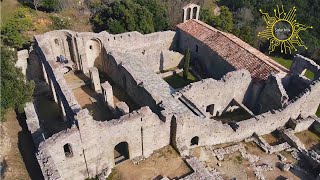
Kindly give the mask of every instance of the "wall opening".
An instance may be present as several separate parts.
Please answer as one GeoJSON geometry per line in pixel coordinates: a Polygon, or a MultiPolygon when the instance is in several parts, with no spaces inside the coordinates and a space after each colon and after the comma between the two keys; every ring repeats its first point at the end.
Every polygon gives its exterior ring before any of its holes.
{"type": "Polygon", "coordinates": [[[54,39],[55,44],[59,46],[59,40],[58,39],[54,39]]]}
{"type": "Polygon", "coordinates": [[[197,145],[198,145],[199,141],[199,138],[200,137],[196,136],[192,138],[191,141],[190,145],[192,146],[197,145]]]}
{"type": "Polygon", "coordinates": [[[116,165],[128,159],[129,159],[129,152],[128,143],[126,142],[122,142],[118,144],[117,144],[114,149],[114,157],[115,165],[116,165]]]}
{"type": "Polygon", "coordinates": [[[191,15],[191,8],[189,8],[188,7],[187,12],[186,20],[189,20],[191,15]]]}
{"type": "Polygon", "coordinates": [[[196,51],[198,54],[199,49],[198,45],[196,45],[196,51]]]}
{"type": "Polygon", "coordinates": [[[71,144],[68,143],[63,146],[63,147],[65,155],[65,157],[72,157],[73,155],[71,144]]]}
{"type": "Polygon", "coordinates": [[[307,78],[312,81],[312,79],[313,81],[315,77],[315,73],[307,69],[306,68],[303,72],[303,76],[305,76],[307,78]]]}
{"type": "Polygon", "coordinates": [[[193,10],[192,19],[196,19],[197,15],[197,7],[194,7],[193,10]]]}
{"type": "Polygon", "coordinates": [[[206,112],[209,112],[212,116],[214,112],[214,104],[212,104],[208,106],[207,105],[206,112]]]}
{"type": "Polygon", "coordinates": [[[86,44],[86,55],[88,64],[88,68],[93,67],[97,67],[99,70],[99,66],[101,65],[102,59],[101,61],[102,55],[101,55],[102,50],[102,46],[101,42],[97,39],[90,39],[86,44]]]}
{"type": "Polygon", "coordinates": [[[67,36],[67,40],[66,38],[68,44],[70,55],[71,60],[74,62],[75,62],[75,57],[74,59],[75,55],[75,52],[73,46],[74,48],[73,43],[73,38],[69,36],[67,36]]]}

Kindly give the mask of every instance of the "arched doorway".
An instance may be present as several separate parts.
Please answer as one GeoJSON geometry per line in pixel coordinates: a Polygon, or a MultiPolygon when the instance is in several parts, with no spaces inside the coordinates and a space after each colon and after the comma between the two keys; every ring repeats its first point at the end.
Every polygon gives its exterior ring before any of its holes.
{"type": "Polygon", "coordinates": [[[86,44],[85,48],[87,60],[88,66],[88,68],[93,67],[97,67],[99,70],[99,66],[101,66],[101,54],[102,46],[101,42],[97,39],[90,39],[86,44]]]}
{"type": "Polygon", "coordinates": [[[192,138],[191,141],[190,145],[192,146],[200,144],[199,143],[199,138],[200,137],[196,136],[192,138]]]}
{"type": "Polygon", "coordinates": [[[128,143],[126,142],[122,142],[118,144],[117,144],[114,149],[114,159],[115,165],[116,165],[128,159],[129,159],[129,150],[128,143]]]}

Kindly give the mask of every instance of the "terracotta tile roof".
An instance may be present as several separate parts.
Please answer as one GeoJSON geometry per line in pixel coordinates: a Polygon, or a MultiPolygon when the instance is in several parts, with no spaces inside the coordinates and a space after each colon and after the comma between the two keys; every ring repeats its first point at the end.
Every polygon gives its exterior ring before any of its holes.
{"type": "Polygon", "coordinates": [[[272,73],[277,73],[284,72],[288,74],[289,70],[279,64],[269,57],[254,48],[237,37],[231,34],[220,31],[200,21],[196,20],[189,20],[184,23],[178,24],[177,27],[181,30],[197,39],[205,44],[214,51],[236,69],[245,69],[249,71],[254,81],[266,80],[268,76],[272,73]]]}

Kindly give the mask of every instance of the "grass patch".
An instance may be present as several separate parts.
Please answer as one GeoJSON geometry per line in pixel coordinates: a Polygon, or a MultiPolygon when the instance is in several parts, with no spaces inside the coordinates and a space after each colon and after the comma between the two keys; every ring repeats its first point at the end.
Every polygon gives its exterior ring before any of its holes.
{"type": "MultiPolygon", "coordinates": [[[[272,57],[274,60],[283,66],[289,69],[290,69],[290,68],[292,64],[292,60],[286,59],[279,57],[272,57]]],[[[306,77],[311,80],[315,79],[314,78],[314,73],[308,70],[307,70],[304,75],[306,77]]]]}
{"type": "Polygon", "coordinates": [[[16,11],[20,5],[18,1],[16,0],[4,0],[0,2],[1,6],[1,24],[5,24],[11,17],[13,17],[16,11]]]}
{"type": "Polygon", "coordinates": [[[316,115],[318,117],[320,117],[320,105],[317,110],[316,115]]]}
{"type": "Polygon", "coordinates": [[[181,88],[193,82],[196,82],[198,80],[196,76],[191,72],[189,74],[186,80],[183,76],[183,72],[182,72],[165,78],[164,79],[170,86],[176,89],[179,88],[181,88]]]}
{"type": "Polygon", "coordinates": [[[289,69],[290,69],[291,65],[292,65],[292,61],[290,60],[279,57],[272,57],[274,60],[283,66],[289,69]]]}
{"type": "Polygon", "coordinates": [[[239,155],[235,157],[235,162],[239,164],[242,164],[243,160],[243,159],[241,155],[239,155]]]}

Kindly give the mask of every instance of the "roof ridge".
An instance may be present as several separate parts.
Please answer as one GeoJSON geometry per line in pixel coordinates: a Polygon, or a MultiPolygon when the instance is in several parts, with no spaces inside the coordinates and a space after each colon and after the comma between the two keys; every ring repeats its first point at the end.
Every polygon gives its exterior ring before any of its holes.
{"type": "Polygon", "coordinates": [[[288,74],[289,70],[288,69],[284,67],[280,64],[275,61],[274,62],[270,61],[272,59],[253,47],[236,36],[232,34],[221,31],[199,20],[191,19],[195,22],[196,22],[201,25],[204,26],[209,29],[213,30],[218,33],[221,34],[227,38],[232,41],[240,47],[256,57],[257,58],[263,62],[269,65],[280,72],[287,72],[288,74]],[[237,42],[232,38],[228,36],[229,35],[233,36],[237,38],[258,53],[259,53],[263,56],[267,58],[268,59],[261,59],[264,57],[259,57],[259,55],[255,54],[255,53],[248,50],[248,49],[237,42]],[[269,58],[270,60],[268,60],[269,58]]]}

